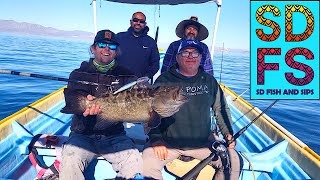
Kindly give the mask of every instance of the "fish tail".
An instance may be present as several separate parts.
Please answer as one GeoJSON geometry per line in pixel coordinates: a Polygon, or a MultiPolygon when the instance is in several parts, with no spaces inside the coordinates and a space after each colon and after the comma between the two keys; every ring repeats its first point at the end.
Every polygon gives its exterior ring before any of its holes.
{"type": "Polygon", "coordinates": [[[86,97],[80,93],[70,89],[66,88],[64,90],[65,103],[66,103],[65,107],[62,108],[60,112],[67,114],[82,114],[85,110],[86,109],[82,104],[86,101],[86,97]]]}

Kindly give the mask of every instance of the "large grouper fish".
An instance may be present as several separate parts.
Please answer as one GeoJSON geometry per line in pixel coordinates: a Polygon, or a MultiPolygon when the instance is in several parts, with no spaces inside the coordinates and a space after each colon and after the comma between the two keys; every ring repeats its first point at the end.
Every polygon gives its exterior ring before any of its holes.
{"type": "Polygon", "coordinates": [[[153,128],[159,125],[161,118],[172,116],[174,114],[189,100],[182,92],[182,89],[178,86],[160,86],[154,87],[150,87],[134,88],[120,92],[115,95],[111,92],[103,94],[91,101],[87,100],[86,96],[81,95],[81,94],[67,88],[64,91],[66,102],[66,106],[61,111],[62,113],[73,114],[81,114],[94,103],[99,104],[103,112],[97,115],[97,118],[112,122],[144,122],[149,128],[153,128]]]}

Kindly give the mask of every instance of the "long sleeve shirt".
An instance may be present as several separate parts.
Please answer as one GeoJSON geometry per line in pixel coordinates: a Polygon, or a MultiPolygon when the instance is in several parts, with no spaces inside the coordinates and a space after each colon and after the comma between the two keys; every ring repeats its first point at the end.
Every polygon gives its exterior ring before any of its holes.
{"type": "Polygon", "coordinates": [[[117,34],[120,44],[121,53],[116,59],[117,64],[127,68],[134,73],[138,77],[148,76],[151,80],[155,74],[156,74],[160,67],[159,65],[160,57],[157,45],[154,39],[147,35],[148,29],[150,28],[146,27],[143,33],[139,36],[134,36],[132,32],[134,30],[130,27],[127,32],[121,32],[117,34]]]}

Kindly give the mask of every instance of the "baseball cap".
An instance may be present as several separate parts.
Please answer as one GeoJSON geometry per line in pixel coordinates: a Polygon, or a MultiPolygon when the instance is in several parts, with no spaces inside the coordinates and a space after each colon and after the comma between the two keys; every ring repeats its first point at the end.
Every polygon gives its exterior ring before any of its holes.
{"type": "Polygon", "coordinates": [[[203,51],[202,47],[200,46],[200,42],[196,40],[182,40],[178,49],[178,53],[182,50],[186,48],[187,47],[192,47],[196,48],[199,52],[200,53],[204,52],[203,51]]]}
{"type": "Polygon", "coordinates": [[[102,30],[98,32],[97,33],[95,37],[94,42],[94,43],[99,42],[104,42],[108,41],[116,44],[119,45],[119,41],[115,33],[110,30],[102,30]]]}

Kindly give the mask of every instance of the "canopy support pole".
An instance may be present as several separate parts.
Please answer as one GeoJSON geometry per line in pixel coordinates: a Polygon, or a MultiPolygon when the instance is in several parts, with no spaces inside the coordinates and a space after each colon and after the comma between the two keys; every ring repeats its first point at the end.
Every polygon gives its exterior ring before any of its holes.
{"type": "Polygon", "coordinates": [[[96,0],[93,0],[92,4],[93,8],[93,16],[94,20],[93,18],[94,26],[94,35],[96,35],[97,31],[97,24],[96,13],[97,15],[96,10],[96,0]]]}
{"type": "Polygon", "coordinates": [[[216,0],[217,8],[218,6],[217,10],[215,23],[214,28],[214,32],[212,41],[211,52],[211,58],[213,62],[214,53],[216,38],[218,28],[220,16],[220,12],[222,3],[222,0],[216,0]]]}

